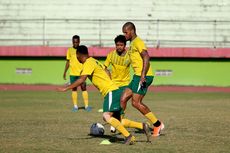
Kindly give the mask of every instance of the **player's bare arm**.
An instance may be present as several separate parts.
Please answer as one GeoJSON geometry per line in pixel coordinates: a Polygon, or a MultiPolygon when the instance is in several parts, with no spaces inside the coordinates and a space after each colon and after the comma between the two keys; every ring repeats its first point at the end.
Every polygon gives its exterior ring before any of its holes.
{"type": "Polygon", "coordinates": [[[57,89],[59,91],[65,92],[66,91],[70,89],[74,89],[72,88],[80,86],[87,78],[87,75],[84,75],[82,76],[72,84],[66,87],[62,87],[57,89]]]}
{"type": "Polygon", "coordinates": [[[66,73],[69,67],[69,60],[67,60],[66,63],[63,76],[63,79],[66,80],[66,73]]]}
{"type": "Polygon", "coordinates": [[[105,71],[108,75],[111,79],[111,74],[109,70],[108,70],[106,66],[105,67],[105,71]]]}
{"type": "Polygon", "coordinates": [[[145,77],[149,68],[150,64],[149,62],[150,58],[148,53],[147,50],[143,50],[140,54],[143,60],[143,66],[141,76],[141,81],[140,79],[141,84],[143,82],[145,82],[145,77]]]}

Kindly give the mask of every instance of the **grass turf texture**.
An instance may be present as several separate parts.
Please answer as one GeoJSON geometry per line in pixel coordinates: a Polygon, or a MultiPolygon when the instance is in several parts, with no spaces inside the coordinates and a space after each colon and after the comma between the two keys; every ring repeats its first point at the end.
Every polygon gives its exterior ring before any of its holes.
{"type": "MultiPolygon", "coordinates": [[[[82,109],[75,113],[71,112],[72,106],[70,98],[70,92],[64,93],[60,93],[53,91],[0,91],[0,152],[28,152],[32,153],[37,152],[79,152],[92,153],[97,152],[104,153],[119,153],[124,152],[129,153],[134,152],[143,153],[141,152],[152,153],[176,153],[180,152],[184,153],[188,153],[192,152],[197,153],[206,153],[229,152],[230,148],[230,132],[229,128],[230,122],[229,118],[230,114],[230,93],[153,93],[149,92],[143,102],[150,107],[165,124],[166,128],[163,135],[161,137],[153,139],[151,143],[146,143],[144,134],[134,129],[129,129],[136,137],[137,142],[131,146],[122,145],[123,140],[121,135],[115,135],[110,133],[110,126],[105,125],[105,137],[92,137],[88,135],[91,124],[95,122],[105,123],[102,120],[102,113],[97,112],[102,106],[102,98],[97,91],[89,93],[90,104],[93,108],[92,112],[87,112],[82,109]],[[100,145],[100,142],[108,138],[113,143],[110,145],[100,145]]],[[[138,121],[147,121],[144,117],[129,104],[126,117],[138,121]]],[[[79,93],[79,105],[84,106],[79,93]]]]}

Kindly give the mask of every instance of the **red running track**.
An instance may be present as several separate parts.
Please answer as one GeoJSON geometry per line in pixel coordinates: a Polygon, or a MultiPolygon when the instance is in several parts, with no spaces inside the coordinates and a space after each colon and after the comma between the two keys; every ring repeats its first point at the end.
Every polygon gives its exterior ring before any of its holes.
{"type": "MultiPolygon", "coordinates": [[[[149,91],[158,92],[200,92],[198,93],[207,92],[221,92],[230,93],[230,87],[213,87],[203,86],[205,87],[199,86],[200,87],[196,86],[150,86],[149,89],[149,91]]],[[[3,91],[40,91],[55,91],[57,87],[61,87],[61,84],[60,86],[56,85],[31,85],[13,84],[0,84],[0,90],[3,91]]],[[[89,86],[87,86],[87,90],[92,91],[98,90],[93,86],[91,85],[89,86]]]]}

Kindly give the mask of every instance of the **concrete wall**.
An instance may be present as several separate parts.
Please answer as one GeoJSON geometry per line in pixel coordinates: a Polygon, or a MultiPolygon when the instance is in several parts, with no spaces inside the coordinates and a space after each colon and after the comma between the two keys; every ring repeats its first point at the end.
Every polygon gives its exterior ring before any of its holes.
{"type": "Polygon", "coordinates": [[[0,46],[19,45],[36,45],[59,46],[69,46],[72,35],[79,34],[82,39],[82,43],[92,46],[113,46],[113,40],[116,35],[121,33],[121,27],[124,22],[132,20],[136,25],[138,34],[147,42],[148,46],[152,47],[156,45],[156,41],[160,40],[162,47],[174,47],[178,46],[189,47],[211,47],[215,46],[220,47],[230,47],[230,0],[195,0],[191,1],[185,0],[138,0],[134,1],[126,0],[119,0],[115,1],[111,0],[103,1],[105,0],[86,0],[82,1],[78,0],[48,0],[44,1],[30,0],[0,0],[0,46]]]}
{"type": "MultiPolygon", "coordinates": [[[[182,85],[205,86],[221,86],[223,87],[230,86],[230,75],[229,70],[230,64],[229,59],[223,60],[224,59],[206,60],[202,59],[196,60],[169,59],[152,59],[151,64],[155,73],[154,85],[182,85]]],[[[0,67],[5,69],[0,69],[0,83],[6,83],[13,84],[11,83],[20,84],[57,84],[61,85],[69,81],[66,81],[62,79],[65,63],[65,59],[57,58],[59,59],[51,58],[28,58],[16,58],[0,59],[0,67]]],[[[101,62],[105,61],[101,58],[101,62]]]]}

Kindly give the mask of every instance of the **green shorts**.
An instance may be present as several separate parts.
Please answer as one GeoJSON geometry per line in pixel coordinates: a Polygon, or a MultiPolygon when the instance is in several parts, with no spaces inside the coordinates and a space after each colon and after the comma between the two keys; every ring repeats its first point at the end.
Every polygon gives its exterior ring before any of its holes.
{"type": "Polygon", "coordinates": [[[70,82],[71,84],[75,82],[76,80],[80,78],[80,76],[72,76],[71,74],[70,78],[70,82]]]}
{"type": "Polygon", "coordinates": [[[151,84],[153,82],[154,76],[146,76],[145,79],[146,77],[146,82],[145,86],[140,87],[142,86],[139,84],[140,80],[140,76],[134,75],[132,80],[128,86],[128,89],[129,87],[132,91],[132,92],[137,94],[144,95],[146,94],[148,88],[151,84]]]}
{"type": "Polygon", "coordinates": [[[114,90],[108,93],[104,98],[103,108],[103,112],[112,112],[121,111],[120,101],[121,93],[122,95],[122,90],[118,89],[116,90],[114,90]]]}
{"type": "Polygon", "coordinates": [[[129,87],[127,86],[122,86],[118,88],[122,91],[120,92],[122,92],[127,88],[129,87]]]}

